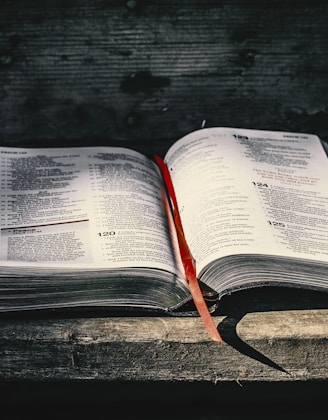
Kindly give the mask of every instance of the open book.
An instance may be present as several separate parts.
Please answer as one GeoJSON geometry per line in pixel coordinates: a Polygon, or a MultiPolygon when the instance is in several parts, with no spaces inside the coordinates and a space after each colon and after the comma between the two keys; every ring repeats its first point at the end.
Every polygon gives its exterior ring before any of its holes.
{"type": "MultiPolygon", "coordinates": [[[[174,313],[181,312],[193,300],[185,277],[176,228],[172,214],[172,204],[160,170],[153,158],[127,148],[104,147],[30,148],[0,147],[0,198],[1,216],[0,279],[0,312],[52,308],[79,308],[83,307],[144,309],[174,313]]],[[[328,290],[328,177],[327,156],[320,140],[316,135],[228,128],[205,128],[189,134],[172,144],[164,157],[173,184],[185,238],[196,264],[197,277],[205,296],[220,297],[239,289],[270,285],[281,285],[328,290]]]]}

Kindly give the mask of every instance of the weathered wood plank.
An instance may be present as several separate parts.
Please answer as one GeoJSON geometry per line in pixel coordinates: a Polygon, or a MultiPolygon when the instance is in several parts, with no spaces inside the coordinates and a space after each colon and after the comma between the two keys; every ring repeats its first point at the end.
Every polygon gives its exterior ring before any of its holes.
{"type": "Polygon", "coordinates": [[[86,380],[189,381],[228,382],[291,381],[327,379],[328,375],[328,309],[316,309],[304,311],[283,311],[246,314],[235,326],[234,320],[221,317],[214,317],[226,342],[221,345],[210,341],[200,318],[125,317],[103,318],[0,320],[0,379],[47,380],[82,379],[86,380]]]}
{"type": "Polygon", "coordinates": [[[328,93],[327,72],[328,50],[327,3],[315,0],[262,2],[253,0],[223,2],[186,0],[179,2],[171,0],[165,2],[101,0],[65,1],[18,0],[2,2],[0,6],[0,85],[1,115],[0,140],[14,144],[58,144],[117,143],[135,147],[143,151],[161,153],[175,140],[188,132],[201,127],[204,120],[207,126],[219,125],[315,132],[324,140],[328,138],[326,97],[328,93]]]}

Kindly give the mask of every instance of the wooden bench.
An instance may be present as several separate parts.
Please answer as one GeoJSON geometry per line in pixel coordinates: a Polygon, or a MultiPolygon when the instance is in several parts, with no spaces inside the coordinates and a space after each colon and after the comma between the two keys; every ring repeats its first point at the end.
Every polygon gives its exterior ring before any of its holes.
{"type": "MultiPolygon", "coordinates": [[[[187,133],[204,126],[225,126],[317,133],[323,141],[328,141],[327,5],[320,1],[281,1],[263,2],[259,0],[205,1],[88,0],[44,1],[40,0],[2,1],[0,12],[0,137],[1,145],[38,146],[106,144],[132,147],[145,153],[152,152],[162,155],[169,145],[187,133]]],[[[0,377],[2,404],[15,408],[17,403],[34,408],[42,403],[53,404],[70,403],[83,407],[87,401],[103,406],[109,402],[124,408],[127,400],[142,411],[149,401],[161,401],[164,410],[185,402],[182,414],[205,413],[221,404],[224,413],[236,413],[235,400],[241,404],[270,403],[273,411],[278,403],[297,402],[301,414],[305,403],[315,411],[312,404],[325,401],[328,379],[328,296],[317,293],[276,289],[272,291],[245,292],[224,299],[215,318],[225,342],[221,346],[210,341],[199,318],[180,318],[141,316],[130,317],[104,314],[58,314],[0,317],[0,377]]]]}

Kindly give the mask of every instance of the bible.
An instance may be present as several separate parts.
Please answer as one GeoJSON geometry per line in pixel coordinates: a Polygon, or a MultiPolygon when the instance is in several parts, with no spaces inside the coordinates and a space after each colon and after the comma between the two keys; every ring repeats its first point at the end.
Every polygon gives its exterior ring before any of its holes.
{"type": "MultiPolygon", "coordinates": [[[[0,312],[74,308],[94,308],[137,311],[152,311],[173,315],[195,313],[192,294],[186,277],[181,250],[181,236],[175,222],[171,195],[157,159],[129,148],[100,146],[53,148],[24,148],[2,146],[0,150],[1,169],[0,176],[1,235],[0,260],[0,312]]],[[[328,220],[327,157],[323,143],[316,135],[300,133],[220,127],[198,129],[173,142],[162,158],[174,190],[177,210],[183,230],[183,239],[188,246],[195,264],[195,274],[208,309],[213,312],[223,296],[243,289],[275,285],[328,291],[328,220]]]]}

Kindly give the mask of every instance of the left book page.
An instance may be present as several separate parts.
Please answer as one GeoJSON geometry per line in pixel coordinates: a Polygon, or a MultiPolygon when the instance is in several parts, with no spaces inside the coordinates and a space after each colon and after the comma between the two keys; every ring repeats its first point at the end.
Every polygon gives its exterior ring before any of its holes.
{"type": "Polygon", "coordinates": [[[181,269],[177,248],[176,238],[167,212],[161,177],[155,164],[145,156],[131,149],[106,147],[58,148],[16,148],[0,147],[0,202],[1,214],[0,219],[1,231],[0,266],[20,267],[25,266],[43,267],[92,268],[150,267],[179,274],[181,269]]]}

